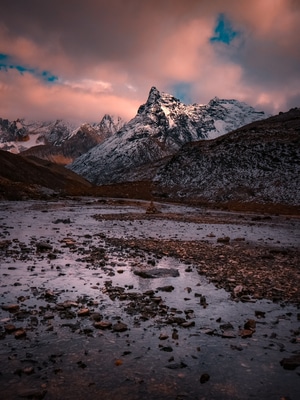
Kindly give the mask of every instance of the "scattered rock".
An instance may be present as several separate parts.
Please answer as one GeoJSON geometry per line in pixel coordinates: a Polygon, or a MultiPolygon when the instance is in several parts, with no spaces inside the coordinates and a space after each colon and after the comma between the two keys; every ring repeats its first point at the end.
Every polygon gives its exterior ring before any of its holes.
{"type": "Polygon", "coordinates": [[[172,352],[173,350],[174,349],[170,346],[160,346],[160,350],[163,351],[168,352],[172,352]]]}
{"type": "Polygon", "coordinates": [[[258,318],[265,318],[265,312],[256,310],[255,312],[255,316],[258,318]]]}
{"type": "Polygon", "coordinates": [[[16,332],[16,328],[15,325],[11,324],[8,324],[4,326],[5,332],[10,333],[14,332],[15,330],[16,332]]]}
{"type": "Polygon", "coordinates": [[[106,329],[110,329],[112,327],[112,323],[108,321],[99,321],[94,323],[94,327],[97,329],[105,330],[106,329]]]}
{"type": "Polygon", "coordinates": [[[252,319],[249,319],[244,325],[244,329],[247,330],[252,330],[254,333],[256,329],[256,321],[252,319]]]}
{"type": "Polygon", "coordinates": [[[294,355],[289,358],[284,358],[280,361],[280,365],[285,369],[289,370],[293,370],[300,366],[300,353],[295,355],[294,355]]]}
{"type": "Polygon", "coordinates": [[[21,328],[17,329],[14,333],[14,335],[16,339],[20,339],[26,337],[26,333],[25,329],[21,328]]]}
{"type": "Polygon", "coordinates": [[[127,324],[120,322],[117,323],[113,325],[113,330],[116,332],[123,332],[127,330],[128,328],[127,324]]]}
{"type": "Polygon", "coordinates": [[[181,324],[180,325],[181,327],[188,328],[194,326],[195,326],[195,322],[193,321],[186,321],[181,324]]]}
{"type": "Polygon", "coordinates": [[[175,289],[174,286],[170,285],[166,285],[168,286],[159,287],[155,290],[167,292],[171,292],[175,289]]]}
{"type": "Polygon", "coordinates": [[[230,241],[230,237],[226,236],[227,237],[221,237],[217,238],[217,242],[220,243],[229,243],[230,241]]]}
{"type": "Polygon", "coordinates": [[[63,223],[64,224],[70,224],[71,222],[70,218],[65,218],[67,219],[57,219],[54,221],[52,222],[55,224],[63,223]]]}
{"type": "Polygon", "coordinates": [[[30,366],[28,367],[23,368],[22,372],[27,375],[30,375],[34,373],[34,367],[30,366]]]}
{"type": "Polygon", "coordinates": [[[139,276],[143,278],[154,278],[169,277],[167,276],[173,277],[177,277],[179,276],[179,272],[177,269],[167,268],[154,268],[156,269],[142,270],[134,270],[134,274],[139,276]]]}
{"type": "Polygon", "coordinates": [[[83,308],[79,310],[77,314],[79,317],[89,316],[90,314],[90,310],[87,308],[83,308]]]}
{"type": "Polygon", "coordinates": [[[159,339],[161,340],[165,340],[169,338],[169,335],[165,334],[166,333],[162,333],[159,335],[159,339]]]}
{"type": "Polygon", "coordinates": [[[36,242],[36,247],[38,252],[48,252],[52,250],[53,249],[52,245],[48,244],[50,243],[44,242],[38,242],[37,244],[36,242]]]}
{"type": "Polygon", "coordinates": [[[146,210],[146,214],[155,214],[159,212],[151,200],[150,204],[146,210]]]}
{"type": "Polygon", "coordinates": [[[210,377],[211,376],[207,373],[203,373],[200,378],[200,383],[203,384],[209,381],[210,377]]]}
{"type": "Polygon", "coordinates": [[[165,366],[166,368],[171,369],[180,369],[188,367],[186,366],[188,365],[183,362],[179,362],[181,363],[172,363],[168,365],[165,366]]]}
{"type": "Polygon", "coordinates": [[[252,337],[253,333],[253,330],[243,329],[239,331],[239,336],[241,336],[241,338],[248,338],[252,337]]]}
{"type": "Polygon", "coordinates": [[[3,305],[2,308],[3,310],[8,311],[12,313],[14,313],[18,312],[20,308],[18,304],[12,304],[8,305],[3,305]]]}

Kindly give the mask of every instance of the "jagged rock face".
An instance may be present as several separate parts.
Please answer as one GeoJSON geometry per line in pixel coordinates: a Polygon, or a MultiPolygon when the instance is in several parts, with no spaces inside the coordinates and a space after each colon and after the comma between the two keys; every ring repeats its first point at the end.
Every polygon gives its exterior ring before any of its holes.
{"type": "Polygon", "coordinates": [[[16,141],[20,142],[26,140],[28,135],[27,129],[25,128],[19,120],[11,122],[10,120],[0,118],[0,141],[3,142],[7,142],[16,141]]]}
{"type": "Polygon", "coordinates": [[[291,205],[300,205],[300,109],[294,109],[289,112],[254,123],[211,141],[196,142],[185,146],[159,169],[154,179],[157,195],[178,199],[193,200],[197,199],[205,202],[222,203],[233,201],[286,204],[291,205]]]}
{"type": "Polygon", "coordinates": [[[265,113],[255,111],[252,107],[234,100],[221,100],[217,98],[210,101],[208,105],[185,105],[176,98],[168,94],[159,92],[156,88],[152,86],[147,102],[139,107],[137,115],[120,129],[115,135],[77,159],[69,168],[94,183],[100,185],[141,179],[136,169],[156,162],[167,156],[171,155],[180,149],[182,145],[189,142],[216,137],[250,122],[268,117],[265,113]]]}
{"type": "Polygon", "coordinates": [[[60,164],[66,165],[74,161],[76,158],[85,153],[93,147],[102,142],[112,135],[124,125],[124,121],[119,117],[110,116],[106,114],[99,123],[88,124],[88,123],[83,124],[75,130],[75,126],[68,122],[59,120],[54,122],[27,122],[23,120],[19,120],[15,122],[0,119],[0,148],[15,153],[21,153],[26,156],[34,156],[60,164]]]}
{"type": "Polygon", "coordinates": [[[98,133],[100,135],[104,138],[107,138],[111,136],[121,129],[125,123],[125,122],[122,118],[118,116],[114,116],[107,114],[106,113],[100,122],[101,123],[95,123],[91,125],[98,133]]]}
{"type": "Polygon", "coordinates": [[[0,148],[3,150],[9,151],[13,153],[19,153],[28,149],[34,146],[48,144],[59,146],[70,137],[75,128],[73,124],[60,120],[47,122],[35,121],[28,121],[21,119],[12,122],[7,120],[0,119],[0,148]]]}

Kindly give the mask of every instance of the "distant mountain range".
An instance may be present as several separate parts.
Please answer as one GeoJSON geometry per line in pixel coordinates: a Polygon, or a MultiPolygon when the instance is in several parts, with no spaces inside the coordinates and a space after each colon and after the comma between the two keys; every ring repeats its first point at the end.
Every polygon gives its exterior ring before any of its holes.
{"type": "Polygon", "coordinates": [[[68,122],[60,120],[47,122],[33,121],[29,122],[23,119],[18,120],[13,122],[0,118],[0,149],[8,151],[16,154],[29,155],[64,165],[68,164],[93,147],[102,142],[115,133],[123,126],[124,122],[120,117],[111,116],[106,114],[99,123],[90,124],[86,123],[77,128],[72,124],[68,122]]]}
{"type": "Polygon", "coordinates": [[[250,204],[275,205],[294,208],[292,212],[300,212],[300,108],[268,118],[266,114],[236,100],[223,100],[215,98],[206,105],[185,105],[171,95],[160,92],[153,87],[145,104],[140,106],[135,117],[126,124],[119,118],[107,115],[97,124],[83,124],[78,129],[62,121],[51,123],[27,123],[22,120],[11,122],[0,119],[0,142],[3,149],[21,153],[16,155],[0,150],[0,198],[23,198],[63,194],[80,194],[174,200],[214,206],[227,205],[236,209],[242,204],[249,208],[250,204]],[[66,168],[56,165],[71,162],[66,168]],[[39,160],[38,156],[48,161],[39,160]]]}

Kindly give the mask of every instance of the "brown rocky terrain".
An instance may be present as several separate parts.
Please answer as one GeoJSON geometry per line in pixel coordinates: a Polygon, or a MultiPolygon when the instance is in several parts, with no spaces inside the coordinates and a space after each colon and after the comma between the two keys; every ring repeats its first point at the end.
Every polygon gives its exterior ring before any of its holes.
{"type": "Polygon", "coordinates": [[[63,167],[53,163],[32,157],[33,158],[26,158],[19,155],[15,155],[5,151],[0,151],[0,198],[15,200],[20,200],[26,198],[43,198],[48,196],[67,195],[81,195],[87,193],[92,186],[89,182],[63,167]]]}

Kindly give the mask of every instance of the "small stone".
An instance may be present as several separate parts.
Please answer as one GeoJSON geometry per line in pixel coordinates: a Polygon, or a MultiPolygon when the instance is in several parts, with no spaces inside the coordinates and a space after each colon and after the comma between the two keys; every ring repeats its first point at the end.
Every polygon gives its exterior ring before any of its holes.
{"type": "Polygon", "coordinates": [[[166,285],[168,286],[158,287],[157,289],[158,291],[171,292],[174,290],[174,286],[170,285],[166,285]]]}
{"type": "Polygon", "coordinates": [[[112,324],[111,322],[107,321],[98,321],[94,323],[94,327],[97,329],[99,329],[103,330],[111,328],[112,324]]]}
{"type": "Polygon", "coordinates": [[[34,373],[34,369],[31,365],[30,367],[25,367],[22,371],[24,374],[29,375],[33,374],[34,373]]]}
{"type": "Polygon", "coordinates": [[[251,319],[249,319],[244,325],[244,329],[249,330],[255,331],[256,329],[256,321],[251,319]]]}
{"type": "Polygon", "coordinates": [[[48,289],[45,293],[45,297],[48,298],[54,298],[55,297],[55,293],[53,291],[49,290],[48,289]]]}
{"type": "Polygon", "coordinates": [[[172,339],[174,340],[178,340],[179,337],[178,332],[175,328],[172,333],[172,339]]]}
{"type": "Polygon", "coordinates": [[[26,331],[22,328],[18,329],[14,332],[14,334],[15,338],[18,339],[22,338],[26,336],[26,331]]]}
{"type": "Polygon", "coordinates": [[[284,358],[280,361],[280,365],[285,369],[289,370],[293,370],[300,366],[300,353],[293,356],[289,358],[284,358]]]}
{"type": "Polygon", "coordinates": [[[48,243],[44,242],[40,242],[36,244],[37,251],[42,252],[50,251],[52,250],[52,246],[48,243]]]}
{"type": "Polygon", "coordinates": [[[195,326],[195,322],[193,321],[187,321],[183,322],[180,326],[185,328],[189,328],[190,327],[195,326]]]}
{"type": "Polygon", "coordinates": [[[200,383],[203,384],[209,381],[210,377],[211,376],[207,373],[205,373],[201,375],[200,379],[200,383]]]}
{"type": "Polygon", "coordinates": [[[166,368],[171,369],[180,369],[188,367],[186,366],[188,365],[183,362],[179,362],[181,363],[173,363],[166,366],[166,368]]]}
{"type": "Polygon", "coordinates": [[[156,207],[155,206],[152,201],[151,201],[149,206],[148,206],[146,210],[146,214],[153,214],[158,213],[158,211],[156,207]]]}
{"type": "Polygon", "coordinates": [[[220,325],[220,329],[223,331],[233,331],[234,329],[233,325],[230,323],[227,323],[220,325]]]}
{"type": "Polygon", "coordinates": [[[239,336],[241,336],[243,338],[247,338],[252,337],[253,333],[253,330],[245,329],[239,331],[239,336]]]}
{"type": "Polygon", "coordinates": [[[77,315],[81,317],[88,316],[89,316],[90,312],[91,311],[87,308],[83,308],[79,310],[77,314],[77,315]]]}
{"type": "Polygon", "coordinates": [[[230,338],[228,339],[232,338],[236,338],[236,336],[235,332],[231,331],[226,331],[222,333],[222,338],[230,338]]]}
{"type": "Polygon", "coordinates": [[[169,338],[169,335],[165,334],[166,333],[161,333],[159,337],[160,340],[165,340],[169,338]]]}
{"type": "Polygon", "coordinates": [[[174,349],[170,346],[163,346],[159,349],[162,351],[168,352],[172,352],[173,350],[174,349]]]}
{"type": "Polygon", "coordinates": [[[113,330],[116,332],[123,332],[127,330],[128,328],[126,324],[121,322],[119,322],[113,325],[113,330]]]}
{"type": "Polygon", "coordinates": [[[14,332],[16,329],[15,325],[11,324],[8,324],[4,326],[5,332],[10,333],[14,332]]]}
{"type": "Polygon", "coordinates": [[[226,236],[227,237],[219,237],[217,240],[218,243],[229,243],[230,241],[230,237],[226,236]]]}
{"type": "Polygon", "coordinates": [[[255,316],[258,318],[265,318],[265,312],[256,310],[255,312],[255,316]]]}
{"type": "Polygon", "coordinates": [[[96,312],[95,312],[91,314],[91,319],[94,321],[101,321],[102,317],[102,315],[100,313],[96,312]]]}
{"type": "Polygon", "coordinates": [[[20,308],[18,304],[11,304],[9,305],[3,305],[2,308],[3,310],[8,311],[12,313],[14,313],[20,310],[18,309],[20,308]]]}

